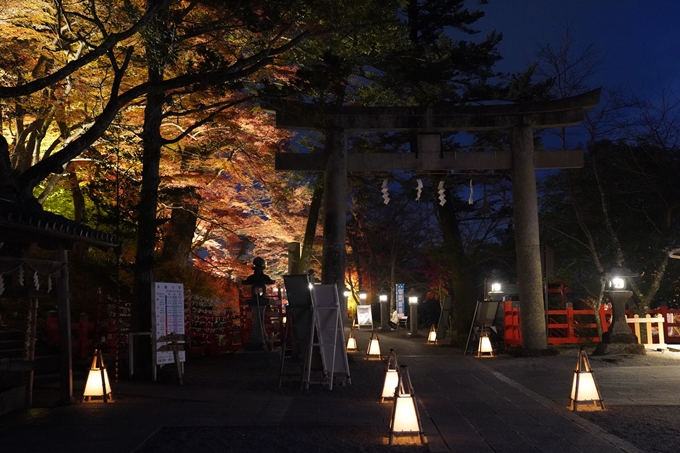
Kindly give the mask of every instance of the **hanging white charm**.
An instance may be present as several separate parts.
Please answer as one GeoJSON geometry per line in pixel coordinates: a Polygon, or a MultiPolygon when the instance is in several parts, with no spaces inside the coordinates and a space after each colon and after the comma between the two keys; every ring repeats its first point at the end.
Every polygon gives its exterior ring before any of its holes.
{"type": "Polygon", "coordinates": [[[383,194],[382,196],[384,204],[388,204],[390,200],[389,195],[388,184],[388,180],[384,179],[382,184],[382,188],[381,190],[383,194]]]}
{"type": "Polygon", "coordinates": [[[19,267],[19,271],[18,280],[19,285],[23,287],[24,285],[24,272],[23,267],[19,267]]]}
{"type": "Polygon", "coordinates": [[[444,181],[440,181],[438,187],[438,194],[439,194],[438,198],[440,202],[440,206],[443,206],[446,202],[445,192],[444,185],[444,181]]]}
{"type": "Polygon", "coordinates": [[[0,274],[0,295],[2,295],[4,291],[5,287],[4,286],[4,275],[2,274],[0,274]]]}
{"type": "Polygon", "coordinates": [[[47,286],[47,291],[48,293],[51,292],[52,288],[52,283],[51,276],[48,276],[47,282],[48,288],[47,286]]]}
{"type": "Polygon", "coordinates": [[[34,272],[34,275],[33,280],[36,291],[39,291],[40,289],[40,284],[38,274],[37,272],[34,272]]]}
{"type": "Polygon", "coordinates": [[[417,179],[416,194],[416,196],[415,201],[419,201],[422,192],[423,184],[421,179],[417,179]]]}
{"type": "Polygon", "coordinates": [[[473,183],[471,179],[470,182],[470,193],[468,201],[468,204],[471,205],[474,203],[473,194],[474,193],[473,188],[473,183]]]}

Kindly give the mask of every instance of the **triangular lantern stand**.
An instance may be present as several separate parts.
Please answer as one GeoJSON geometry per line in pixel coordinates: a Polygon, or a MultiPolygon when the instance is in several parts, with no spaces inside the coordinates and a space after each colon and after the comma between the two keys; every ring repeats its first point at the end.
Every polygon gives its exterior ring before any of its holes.
{"type": "Polygon", "coordinates": [[[113,401],[112,392],[101,350],[95,349],[91,366],[88,375],[83,396],[83,402],[92,402],[101,401],[105,403],[111,402],[113,401]],[[92,398],[101,398],[101,400],[97,400],[92,398]]]}
{"type": "Polygon", "coordinates": [[[382,358],[378,334],[374,330],[368,343],[366,355],[364,360],[382,360],[382,358]]]}
{"type": "Polygon", "coordinates": [[[484,324],[480,330],[478,347],[477,358],[490,357],[495,357],[493,347],[490,339],[489,332],[490,329],[484,324]]]}
{"type": "Polygon", "coordinates": [[[390,349],[387,356],[387,368],[382,393],[381,402],[385,402],[387,400],[393,400],[398,384],[398,376],[399,368],[396,354],[394,350],[390,349]]]}
{"type": "Polygon", "coordinates": [[[349,352],[354,352],[358,351],[358,348],[357,341],[354,335],[353,330],[355,329],[351,329],[348,337],[346,349],[349,352]]]}
{"type": "Polygon", "coordinates": [[[435,327],[434,324],[430,328],[427,339],[427,344],[437,344],[437,332],[435,327]]]}
{"type": "Polygon", "coordinates": [[[596,411],[605,410],[604,404],[585,350],[581,347],[579,351],[576,365],[574,371],[569,409],[573,411],[587,410],[588,411],[596,411]]]}
{"type": "Polygon", "coordinates": [[[400,365],[398,369],[398,382],[395,392],[391,418],[390,423],[390,431],[389,444],[392,445],[394,440],[395,435],[418,435],[422,444],[426,444],[418,409],[418,407],[414,392],[406,365],[400,365]]]}

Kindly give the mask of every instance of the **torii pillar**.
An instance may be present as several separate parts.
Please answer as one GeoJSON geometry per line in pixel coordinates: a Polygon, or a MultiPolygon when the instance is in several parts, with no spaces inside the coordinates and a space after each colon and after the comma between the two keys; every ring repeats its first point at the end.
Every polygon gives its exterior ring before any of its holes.
{"type": "Polygon", "coordinates": [[[510,132],[510,146],[512,154],[512,163],[511,172],[517,268],[517,276],[519,284],[522,343],[523,349],[538,350],[547,348],[547,334],[545,324],[545,304],[535,302],[544,300],[540,248],[535,168],[533,160],[534,149],[533,142],[533,132],[531,127],[520,125],[512,128],[510,132]],[[526,300],[534,303],[522,303],[526,300]]]}
{"type": "Polygon", "coordinates": [[[278,127],[297,129],[313,129],[326,131],[326,153],[298,154],[276,154],[276,169],[284,171],[325,171],[324,212],[324,243],[322,277],[323,283],[336,283],[339,289],[344,286],[345,252],[346,179],[348,171],[462,171],[483,170],[510,171],[512,178],[517,267],[520,293],[520,310],[523,349],[547,350],[547,340],[539,241],[539,229],[535,169],[579,168],[583,166],[583,152],[566,150],[535,152],[533,145],[533,129],[539,129],[570,126],[581,123],[586,111],[599,103],[600,93],[599,89],[576,96],[552,101],[505,105],[416,107],[343,107],[333,112],[318,111],[308,104],[285,102],[274,108],[278,127]],[[414,131],[418,133],[418,153],[346,153],[347,133],[352,130],[377,131],[414,131]],[[510,130],[510,152],[442,152],[438,136],[441,132],[460,131],[485,131],[490,130],[510,130]]]}
{"type": "Polygon", "coordinates": [[[332,127],[326,131],[326,149],[327,159],[325,171],[323,207],[324,212],[323,223],[324,239],[322,257],[322,275],[321,279],[323,284],[336,284],[340,297],[341,317],[345,326],[349,323],[347,312],[347,298],[342,296],[345,286],[346,238],[347,179],[347,132],[344,128],[332,127]]]}

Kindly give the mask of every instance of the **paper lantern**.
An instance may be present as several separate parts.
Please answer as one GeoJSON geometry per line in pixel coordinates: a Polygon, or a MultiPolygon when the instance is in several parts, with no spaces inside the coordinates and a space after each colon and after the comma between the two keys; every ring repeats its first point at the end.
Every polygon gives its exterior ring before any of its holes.
{"type": "Polygon", "coordinates": [[[390,423],[390,433],[389,444],[392,445],[394,440],[394,435],[418,435],[424,445],[424,435],[418,411],[417,404],[410,378],[406,365],[401,365],[398,369],[398,382],[395,393],[393,404],[392,415],[390,423]]]}
{"type": "Polygon", "coordinates": [[[353,333],[353,330],[350,330],[350,332],[347,343],[346,350],[349,352],[354,352],[358,351],[358,348],[356,339],[353,333]]]}
{"type": "Polygon", "coordinates": [[[437,335],[436,330],[434,325],[432,325],[428,334],[427,343],[428,344],[436,344],[437,339],[437,335]]]}
{"type": "Polygon", "coordinates": [[[480,335],[478,349],[477,358],[487,357],[494,357],[494,353],[492,344],[489,335],[489,331],[487,327],[483,326],[480,330],[480,335]]]}
{"type": "Polygon", "coordinates": [[[379,340],[377,333],[374,331],[369,339],[366,356],[366,359],[375,359],[380,360],[381,356],[379,340]]]}
{"type": "Polygon", "coordinates": [[[105,403],[113,401],[112,393],[107,371],[104,363],[102,354],[100,350],[95,350],[91,366],[86,383],[82,401],[96,402],[93,398],[101,398],[101,401],[105,403]]]}
{"type": "Polygon", "coordinates": [[[396,388],[398,385],[398,364],[396,354],[393,349],[390,349],[387,356],[387,366],[383,388],[381,401],[392,400],[395,395],[396,388]]]}
{"type": "Polygon", "coordinates": [[[601,395],[585,351],[582,347],[579,351],[577,362],[574,371],[569,408],[573,411],[586,410],[594,411],[605,410],[601,395]]]}

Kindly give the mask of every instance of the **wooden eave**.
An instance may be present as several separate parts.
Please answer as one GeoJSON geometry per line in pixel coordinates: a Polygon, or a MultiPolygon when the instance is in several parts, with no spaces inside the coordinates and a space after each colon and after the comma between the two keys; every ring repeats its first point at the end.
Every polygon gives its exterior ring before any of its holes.
{"type": "Polygon", "coordinates": [[[0,242],[17,242],[36,243],[42,248],[54,250],[59,249],[70,250],[75,243],[83,243],[106,251],[112,250],[119,254],[121,245],[116,236],[101,232],[58,215],[49,212],[32,209],[10,200],[0,199],[0,242]]]}

